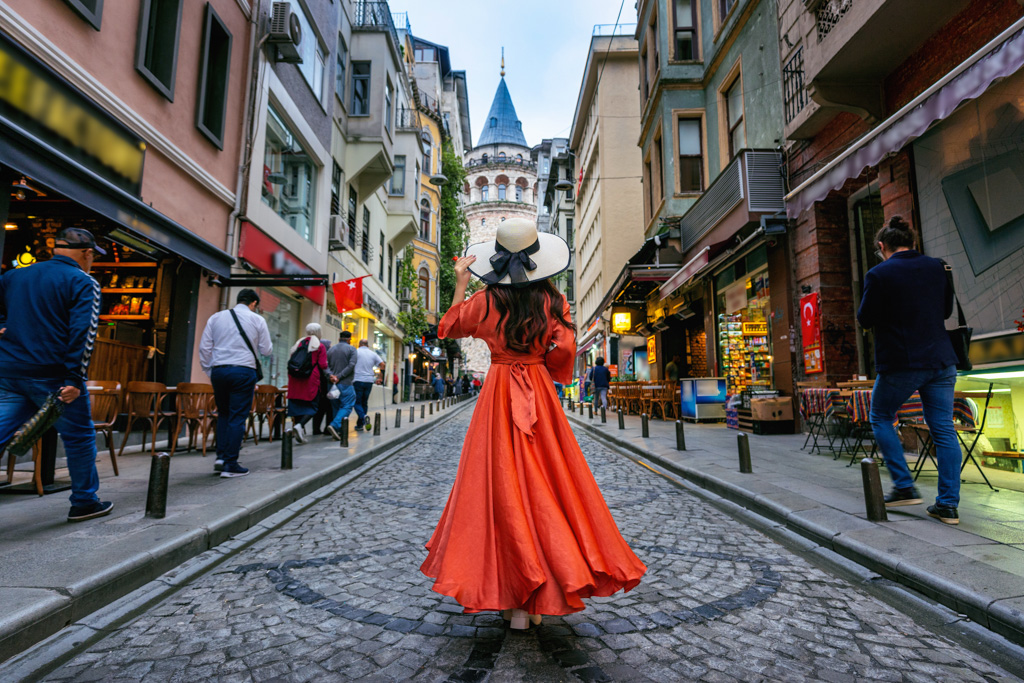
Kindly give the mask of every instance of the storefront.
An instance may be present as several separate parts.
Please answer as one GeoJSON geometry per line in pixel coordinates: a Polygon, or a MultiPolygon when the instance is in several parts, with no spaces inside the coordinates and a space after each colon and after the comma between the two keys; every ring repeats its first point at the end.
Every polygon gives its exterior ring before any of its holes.
{"type": "Polygon", "coordinates": [[[205,283],[205,276],[228,276],[234,258],[150,207],[140,199],[147,144],[143,140],[6,37],[0,34],[0,175],[0,216],[5,228],[0,234],[1,270],[28,266],[51,257],[56,234],[67,226],[89,229],[108,253],[93,265],[93,274],[102,287],[101,324],[90,370],[90,378],[116,381],[155,380],[171,384],[192,379],[195,341],[202,329],[196,315],[199,298],[217,298],[220,292],[205,283]]]}
{"type": "Polygon", "coordinates": [[[762,246],[735,261],[714,277],[715,307],[717,314],[718,376],[726,377],[728,394],[733,395],[752,390],[769,390],[774,387],[770,320],[771,306],[766,247],[762,246]]]}

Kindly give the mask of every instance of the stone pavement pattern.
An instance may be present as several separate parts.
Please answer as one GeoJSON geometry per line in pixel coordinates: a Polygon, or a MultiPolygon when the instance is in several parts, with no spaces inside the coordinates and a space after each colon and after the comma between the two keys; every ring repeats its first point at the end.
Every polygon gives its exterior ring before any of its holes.
{"type": "Polygon", "coordinates": [[[430,591],[430,581],[418,572],[430,536],[449,492],[469,416],[468,412],[437,428],[297,518],[103,640],[50,675],[48,680],[88,681],[411,680],[435,681],[762,680],[1002,681],[1019,680],[971,652],[933,633],[847,582],[813,566],[765,536],[716,510],[699,498],[583,435],[579,440],[623,534],[650,570],[642,583],[630,593],[590,601],[587,611],[564,617],[545,617],[543,627],[525,632],[509,631],[496,614],[463,615],[457,603],[430,591]]]}

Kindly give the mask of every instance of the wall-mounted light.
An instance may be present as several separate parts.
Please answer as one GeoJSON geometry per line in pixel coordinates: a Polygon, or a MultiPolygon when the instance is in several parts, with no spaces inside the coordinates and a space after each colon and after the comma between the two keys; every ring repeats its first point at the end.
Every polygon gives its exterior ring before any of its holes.
{"type": "Polygon", "coordinates": [[[13,231],[18,229],[18,227],[16,223],[10,222],[6,222],[4,226],[5,231],[13,231]]]}

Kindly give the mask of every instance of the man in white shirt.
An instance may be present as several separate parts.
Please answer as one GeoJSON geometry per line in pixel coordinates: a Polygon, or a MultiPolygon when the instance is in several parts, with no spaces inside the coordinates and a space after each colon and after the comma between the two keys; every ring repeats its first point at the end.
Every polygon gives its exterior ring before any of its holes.
{"type": "Polygon", "coordinates": [[[379,380],[373,371],[379,368],[381,381],[384,376],[384,371],[386,367],[386,363],[376,352],[369,348],[367,339],[361,339],[357,350],[356,365],[353,380],[353,385],[356,395],[355,411],[358,417],[356,429],[365,428],[368,432],[371,428],[370,421],[366,419],[368,411],[368,403],[373,385],[379,380]]]}
{"type": "Polygon", "coordinates": [[[267,356],[272,352],[272,344],[267,324],[263,317],[255,312],[260,300],[258,294],[253,289],[243,289],[237,295],[235,308],[216,313],[208,320],[200,342],[200,363],[203,370],[211,379],[218,416],[216,431],[217,456],[214,469],[224,478],[248,475],[248,469],[237,464],[247,419],[252,407],[255,386],[258,380],[257,370],[260,366],[256,353],[267,356]]]}

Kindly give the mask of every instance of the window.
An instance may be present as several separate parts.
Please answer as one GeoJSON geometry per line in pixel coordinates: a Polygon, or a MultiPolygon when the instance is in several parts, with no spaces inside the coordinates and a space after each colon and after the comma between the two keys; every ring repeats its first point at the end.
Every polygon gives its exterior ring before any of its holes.
{"type": "Polygon", "coordinates": [[[732,8],[736,4],[736,0],[718,0],[719,4],[719,21],[723,22],[732,8]]]}
{"type": "Polygon", "coordinates": [[[429,201],[425,198],[420,201],[420,238],[425,241],[430,241],[431,213],[431,209],[429,201]]]}
{"type": "Polygon", "coordinates": [[[642,102],[646,102],[649,97],[649,91],[648,76],[647,72],[648,66],[647,54],[648,52],[646,44],[642,48],[640,55],[639,69],[640,71],[640,86],[642,102]]]}
{"type": "Polygon", "coordinates": [[[573,218],[566,218],[566,239],[568,245],[571,251],[574,246],[573,218]]]}
{"type": "Polygon", "coordinates": [[[418,285],[422,298],[422,302],[426,310],[431,310],[430,305],[430,298],[429,294],[430,284],[430,278],[429,271],[424,267],[419,270],[419,285],[418,285]]]}
{"type": "Polygon", "coordinates": [[[488,163],[488,156],[485,152],[482,156],[482,163],[484,164],[488,163]]]}
{"type": "Polygon", "coordinates": [[[311,161],[313,157],[304,147],[272,105],[268,108],[264,162],[264,180],[262,188],[262,200],[269,206],[307,241],[312,241],[315,222],[315,195],[318,168],[311,161]]]}
{"type": "Polygon", "coordinates": [[[352,62],[352,95],[350,113],[353,116],[369,116],[370,112],[370,78],[371,62],[352,62]]]}
{"type": "Polygon", "coordinates": [[[515,158],[518,163],[520,163],[523,161],[523,157],[522,154],[517,154],[515,158]]]}
{"type": "Polygon", "coordinates": [[[337,45],[337,61],[335,91],[338,98],[343,102],[344,101],[348,54],[347,46],[342,35],[339,34],[337,45]]]}
{"type": "Polygon", "coordinates": [[[342,170],[335,160],[332,164],[331,201],[330,208],[331,215],[340,215],[340,199],[342,170]]]}
{"type": "Polygon", "coordinates": [[[196,126],[218,149],[223,149],[223,138],[226,115],[232,36],[211,5],[207,2],[201,57],[196,126]]]}
{"type": "Polygon", "coordinates": [[[394,159],[394,171],[391,180],[389,190],[389,194],[395,196],[404,196],[405,192],[406,158],[404,155],[396,155],[394,159]]]}
{"type": "Polygon", "coordinates": [[[499,152],[498,157],[498,162],[502,162],[506,161],[506,156],[505,152],[499,152]]]}
{"type": "Polygon", "coordinates": [[[385,237],[382,230],[379,235],[379,251],[378,255],[379,267],[379,279],[383,284],[385,275],[385,237]]]}
{"type": "Polygon", "coordinates": [[[517,185],[515,188],[515,198],[517,202],[523,201],[523,188],[517,185]]]}
{"type": "Polygon", "coordinates": [[[394,255],[393,246],[389,245],[388,248],[388,259],[387,282],[387,287],[389,291],[393,291],[393,279],[394,255]]]}
{"type": "Polygon", "coordinates": [[[363,222],[361,238],[361,257],[364,263],[368,265],[370,257],[372,253],[372,247],[370,241],[370,229],[371,215],[368,208],[364,205],[363,210],[363,222]]]}
{"type": "Polygon", "coordinates": [[[348,225],[348,242],[350,249],[354,250],[356,242],[357,208],[358,204],[358,197],[354,188],[350,185],[349,190],[347,223],[348,225]]]}
{"type": "Polygon", "coordinates": [[[183,0],[143,0],[141,8],[136,57],[136,69],[148,82],[169,100],[173,102],[176,67],[183,0]]]}
{"type": "Polygon", "coordinates": [[[568,269],[566,280],[565,294],[568,301],[572,302],[575,300],[574,289],[574,271],[568,269]]]}
{"type": "Polygon", "coordinates": [[[299,2],[291,2],[292,14],[297,17],[301,30],[301,41],[298,50],[303,62],[296,65],[313,92],[318,101],[322,102],[323,97],[325,64],[326,59],[325,52],[312,28],[312,24],[304,9],[299,2]]]}
{"type": "Polygon", "coordinates": [[[437,62],[436,52],[433,47],[417,47],[414,51],[414,57],[416,62],[437,62]]]}
{"type": "Polygon", "coordinates": [[[390,133],[392,130],[393,108],[393,87],[389,78],[386,83],[384,112],[385,120],[384,125],[386,130],[390,133]]]}
{"type": "Polygon", "coordinates": [[[100,30],[103,5],[103,0],[65,0],[66,3],[78,14],[98,31],[100,30]]]}
{"type": "Polygon", "coordinates": [[[703,162],[701,121],[696,118],[679,118],[677,124],[677,140],[679,159],[678,167],[679,185],[678,192],[683,193],[703,192],[703,162]]]}
{"type": "Polygon", "coordinates": [[[674,9],[674,20],[675,40],[674,44],[675,60],[683,61],[697,59],[697,51],[696,30],[697,24],[696,9],[697,3],[692,0],[675,0],[674,9]]]}
{"type": "Polygon", "coordinates": [[[498,200],[506,200],[506,185],[500,184],[498,187],[498,200]]]}
{"type": "Polygon", "coordinates": [[[430,142],[424,142],[423,171],[424,175],[432,175],[432,148],[430,142]]]}
{"type": "Polygon", "coordinates": [[[729,143],[728,147],[730,160],[734,157],[738,151],[745,146],[745,127],[743,117],[742,77],[737,77],[729,87],[725,94],[726,115],[728,126],[729,143]]]}
{"type": "Polygon", "coordinates": [[[481,227],[486,226],[486,218],[482,218],[481,221],[481,227]]]}
{"type": "Polygon", "coordinates": [[[496,128],[497,126],[497,118],[495,117],[491,117],[490,120],[490,127],[492,128],[496,128]]]}
{"type": "Polygon", "coordinates": [[[481,187],[481,201],[485,202],[489,200],[489,185],[485,185],[481,187]]]}

